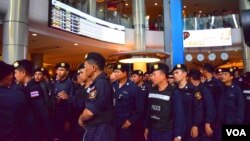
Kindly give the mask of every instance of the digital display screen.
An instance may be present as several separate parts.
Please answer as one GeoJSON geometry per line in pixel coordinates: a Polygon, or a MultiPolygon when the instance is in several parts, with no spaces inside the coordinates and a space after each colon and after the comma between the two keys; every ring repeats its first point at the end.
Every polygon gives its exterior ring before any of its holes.
{"type": "Polygon", "coordinates": [[[123,26],[107,22],[97,18],[91,16],[76,9],[56,0],[51,0],[50,2],[49,19],[49,26],[55,28],[59,29],[73,33],[96,39],[103,41],[120,44],[125,44],[125,27],[123,26]]]}

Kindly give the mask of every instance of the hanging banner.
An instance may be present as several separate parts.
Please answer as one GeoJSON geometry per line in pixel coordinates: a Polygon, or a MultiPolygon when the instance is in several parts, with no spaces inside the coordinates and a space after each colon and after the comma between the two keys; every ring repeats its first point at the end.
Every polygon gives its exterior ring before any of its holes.
{"type": "Polygon", "coordinates": [[[184,47],[205,47],[222,46],[231,46],[232,44],[232,37],[231,28],[222,28],[220,29],[199,30],[188,30],[184,31],[184,47]]]}

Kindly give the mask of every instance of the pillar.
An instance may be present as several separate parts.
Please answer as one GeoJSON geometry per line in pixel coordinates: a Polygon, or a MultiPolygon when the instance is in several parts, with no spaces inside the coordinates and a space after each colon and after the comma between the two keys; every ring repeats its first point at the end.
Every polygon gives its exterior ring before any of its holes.
{"type": "MultiPolygon", "coordinates": [[[[246,45],[243,33],[243,30],[242,33],[242,43],[243,49],[242,47],[243,60],[244,72],[249,72],[250,70],[250,47],[249,47],[246,45]]],[[[240,10],[243,10],[250,9],[250,1],[248,0],[239,0],[240,8],[240,10]]]]}
{"type": "Polygon", "coordinates": [[[94,16],[92,17],[96,17],[96,0],[89,0],[89,15],[94,16]]]}
{"type": "Polygon", "coordinates": [[[31,59],[34,65],[34,68],[43,67],[43,54],[41,53],[32,53],[31,55],[31,59]]]}
{"type": "Polygon", "coordinates": [[[182,63],[183,65],[184,61],[184,56],[183,37],[183,27],[182,8],[182,0],[165,0],[163,1],[164,7],[164,47],[165,51],[170,53],[170,55],[171,55],[169,59],[167,59],[167,64],[171,67],[172,67],[177,64],[182,63]]]}
{"type": "Polygon", "coordinates": [[[14,61],[27,58],[27,52],[28,34],[28,30],[29,0],[10,0],[10,2],[9,7],[4,19],[3,24],[3,60],[7,63],[12,64],[14,61]]]}

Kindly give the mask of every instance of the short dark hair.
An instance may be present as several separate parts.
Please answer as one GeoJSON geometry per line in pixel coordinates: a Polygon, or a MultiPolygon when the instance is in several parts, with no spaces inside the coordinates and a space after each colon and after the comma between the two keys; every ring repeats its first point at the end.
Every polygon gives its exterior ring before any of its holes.
{"type": "Polygon", "coordinates": [[[195,80],[201,80],[201,77],[202,75],[200,71],[193,69],[191,70],[189,70],[188,76],[194,79],[195,80]]]}

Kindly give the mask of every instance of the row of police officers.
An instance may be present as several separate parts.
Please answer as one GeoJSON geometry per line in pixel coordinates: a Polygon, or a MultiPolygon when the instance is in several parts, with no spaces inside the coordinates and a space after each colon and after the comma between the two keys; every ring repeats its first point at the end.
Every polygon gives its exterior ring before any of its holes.
{"type": "Polygon", "coordinates": [[[20,60],[11,65],[1,62],[0,76],[0,138],[4,141],[39,141],[48,140],[77,141],[81,140],[88,141],[160,141],[164,140],[169,141],[193,141],[197,140],[206,141],[221,141],[221,128],[223,124],[238,124],[249,123],[250,116],[249,112],[245,111],[249,106],[250,84],[250,76],[248,72],[244,78],[244,86],[242,89],[235,83],[234,74],[235,70],[231,68],[219,69],[220,79],[214,77],[215,68],[210,64],[204,64],[201,72],[197,70],[188,70],[184,64],[178,64],[170,71],[169,67],[163,63],[159,63],[153,64],[150,70],[150,81],[143,81],[143,72],[140,70],[135,70],[130,73],[128,65],[124,64],[116,64],[113,69],[113,78],[110,80],[104,72],[105,60],[103,56],[98,53],[92,52],[85,55],[85,62],[78,67],[75,84],[69,76],[70,65],[64,61],[56,65],[56,76],[53,83],[46,79],[47,71],[43,68],[38,68],[33,71],[33,64],[27,60],[20,60]],[[16,81],[13,83],[13,73],[16,81]],[[202,77],[207,78],[202,82],[202,77]]]}

